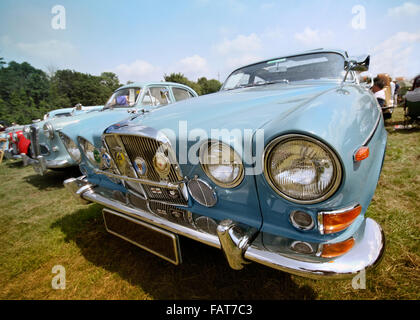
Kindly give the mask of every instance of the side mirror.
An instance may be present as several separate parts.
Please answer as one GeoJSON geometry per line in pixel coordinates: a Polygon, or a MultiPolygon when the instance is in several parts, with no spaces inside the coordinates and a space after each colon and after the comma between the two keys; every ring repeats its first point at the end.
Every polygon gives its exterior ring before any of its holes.
{"type": "Polygon", "coordinates": [[[368,70],[369,69],[370,57],[369,55],[362,55],[364,56],[356,57],[351,57],[346,60],[345,59],[344,68],[346,72],[342,83],[342,84],[345,82],[349,72],[352,71],[363,72],[368,70]]]}
{"type": "Polygon", "coordinates": [[[370,56],[368,55],[365,55],[357,57],[352,57],[348,58],[345,62],[345,70],[348,71],[352,71],[363,72],[368,70],[369,68],[370,60],[370,56]]]}

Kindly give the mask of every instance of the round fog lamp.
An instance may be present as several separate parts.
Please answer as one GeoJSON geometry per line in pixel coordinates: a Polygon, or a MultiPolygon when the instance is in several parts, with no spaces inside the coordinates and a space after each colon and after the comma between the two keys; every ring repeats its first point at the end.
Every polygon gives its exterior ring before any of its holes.
{"type": "Polygon", "coordinates": [[[298,241],[296,241],[292,243],[291,248],[296,252],[304,254],[309,254],[313,253],[313,249],[312,247],[309,243],[298,241]]]}
{"type": "Polygon", "coordinates": [[[314,221],[311,215],[305,212],[301,211],[293,211],[290,215],[290,219],[294,227],[295,227],[301,230],[309,230],[313,228],[314,226],[314,221]]]}

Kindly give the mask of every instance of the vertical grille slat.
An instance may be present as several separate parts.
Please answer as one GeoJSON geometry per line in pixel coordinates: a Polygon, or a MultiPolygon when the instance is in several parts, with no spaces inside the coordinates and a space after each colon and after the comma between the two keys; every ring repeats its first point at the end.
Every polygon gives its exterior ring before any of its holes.
{"type": "Polygon", "coordinates": [[[30,129],[30,137],[31,145],[32,157],[35,158],[40,155],[40,151],[38,141],[38,128],[35,126],[31,126],[30,129]]]}

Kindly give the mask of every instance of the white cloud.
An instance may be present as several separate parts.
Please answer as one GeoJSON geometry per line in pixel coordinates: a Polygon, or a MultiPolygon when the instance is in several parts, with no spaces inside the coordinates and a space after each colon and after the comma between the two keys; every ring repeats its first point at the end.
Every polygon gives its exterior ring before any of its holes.
{"type": "Polygon", "coordinates": [[[398,32],[379,44],[373,48],[370,71],[374,74],[381,73],[388,73],[394,76],[399,76],[414,75],[413,73],[417,72],[413,63],[414,59],[413,54],[414,50],[413,46],[420,43],[420,32],[415,33],[403,32],[398,32]]]}
{"type": "Polygon", "coordinates": [[[35,58],[41,62],[48,63],[55,63],[60,64],[64,62],[69,62],[78,52],[74,46],[70,42],[55,40],[54,39],[50,40],[28,43],[30,42],[16,42],[7,35],[3,35],[0,39],[0,44],[12,52],[14,52],[21,56],[25,59],[31,59],[35,58]]]}
{"type": "Polygon", "coordinates": [[[237,68],[250,64],[257,62],[262,60],[261,56],[250,54],[245,54],[238,57],[230,57],[226,59],[226,67],[230,70],[228,71],[232,71],[237,68]]]}
{"type": "Polygon", "coordinates": [[[191,56],[181,59],[175,66],[175,72],[181,72],[189,78],[195,80],[199,77],[205,76],[208,74],[209,70],[208,64],[206,59],[196,54],[196,55],[191,56]]]}
{"type": "Polygon", "coordinates": [[[71,56],[76,53],[76,49],[72,44],[68,42],[64,42],[56,40],[50,40],[46,41],[43,41],[35,43],[26,43],[20,42],[16,43],[16,47],[21,51],[26,54],[32,56],[37,56],[40,58],[47,60],[62,58],[66,56],[71,56]]]}
{"type": "Polygon", "coordinates": [[[394,17],[399,17],[414,16],[420,13],[420,5],[409,2],[406,2],[400,6],[388,9],[388,15],[394,17]]]}
{"type": "Polygon", "coordinates": [[[146,61],[142,60],[136,60],[129,64],[121,64],[112,69],[111,71],[116,73],[121,81],[125,83],[129,80],[132,81],[139,81],[137,82],[146,81],[155,81],[162,80],[163,72],[162,74],[161,68],[154,66],[150,63],[146,61]]]}
{"type": "Polygon", "coordinates": [[[307,46],[315,45],[319,45],[327,43],[331,41],[333,37],[333,35],[332,31],[328,30],[326,31],[322,31],[310,28],[311,27],[306,27],[302,32],[294,34],[294,38],[298,41],[307,46]]]}
{"type": "Polygon", "coordinates": [[[260,50],[262,46],[260,37],[256,33],[252,33],[249,35],[237,35],[233,40],[225,39],[215,47],[218,53],[224,55],[242,53],[250,52],[254,52],[260,50]]]}

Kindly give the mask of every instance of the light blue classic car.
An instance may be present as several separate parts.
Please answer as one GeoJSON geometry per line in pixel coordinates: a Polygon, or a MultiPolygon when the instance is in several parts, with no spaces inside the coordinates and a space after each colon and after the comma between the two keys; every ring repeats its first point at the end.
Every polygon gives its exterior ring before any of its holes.
{"type": "MultiPolygon", "coordinates": [[[[147,113],[166,105],[182,100],[198,96],[196,92],[187,86],[181,84],[168,82],[147,82],[142,83],[133,83],[122,87],[116,90],[102,109],[98,112],[92,112],[44,123],[44,129],[45,135],[39,134],[38,139],[39,143],[49,144],[49,149],[56,153],[47,155],[42,154],[37,156],[37,161],[33,161],[32,163],[36,171],[42,174],[49,168],[73,166],[79,164],[81,160],[81,154],[77,144],[80,143],[82,148],[88,156],[88,162],[96,163],[98,156],[96,148],[100,149],[101,145],[101,135],[106,128],[117,121],[121,121],[139,113],[147,113]]],[[[82,172],[88,171],[89,166],[80,166],[82,172]]]]}
{"type": "Polygon", "coordinates": [[[57,130],[69,124],[77,121],[83,115],[102,110],[104,106],[83,106],[78,103],[75,107],[58,109],[51,111],[44,116],[44,120],[40,121],[36,121],[31,125],[25,125],[23,129],[24,136],[31,141],[30,145],[30,149],[27,155],[22,155],[23,165],[31,164],[37,174],[43,175],[49,169],[60,169],[78,165],[70,157],[60,141],[57,130]]]}
{"type": "Polygon", "coordinates": [[[381,111],[374,97],[367,88],[358,81],[357,72],[368,70],[369,56],[354,59],[341,50],[316,50],[263,61],[240,68],[231,73],[219,92],[154,110],[140,113],[107,128],[102,136],[102,148],[98,149],[99,137],[93,137],[95,148],[80,140],[86,176],[66,180],[63,185],[83,203],[94,202],[104,206],[103,213],[106,230],[177,265],[182,261],[178,237],[182,235],[222,250],[231,268],[238,269],[253,261],[282,271],[313,278],[337,278],[350,277],[378,263],[384,252],[385,240],[382,228],[373,220],[364,216],[374,194],[384,159],[387,136],[381,111]]]}

